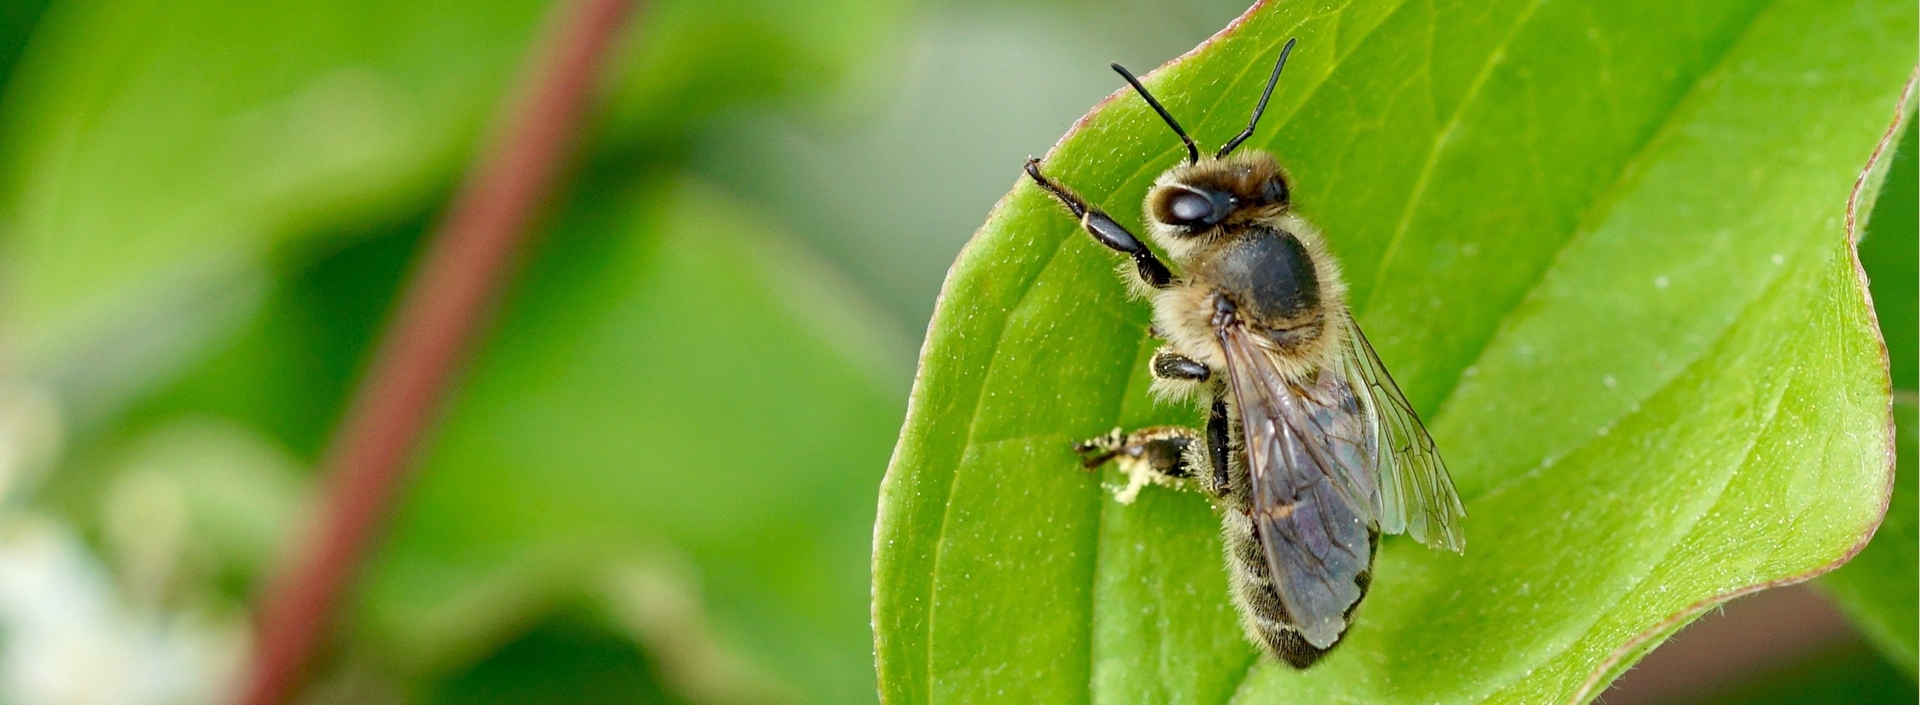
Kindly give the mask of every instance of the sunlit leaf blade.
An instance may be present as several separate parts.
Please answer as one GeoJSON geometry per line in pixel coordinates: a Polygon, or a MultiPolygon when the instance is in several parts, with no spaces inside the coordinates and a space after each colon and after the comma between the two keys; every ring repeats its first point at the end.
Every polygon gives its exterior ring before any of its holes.
{"type": "Polygon", "coordinates": [[[1910,117],[1907,130],[1884,183],[1859,251],[1863,266],[1870,279],[1876,313],[1888,349],[1896,398],[1894,412],[1898,430],[1898,476],[1888,512],[1869,545],[1848,564],[1821,578],[1822,583],[1890,662],[1912,677],[1920,667],[1920,562],[1920,502],[1916,502],[1916,407],[1913,389],[1915,366],[1920,360],[1920,319],[1916,319],[1916,280],[1920,278],[1920,255],[1916,255],[1916,199],[1920,194],[1920,168],[1916,168],[1917,127],[1910,117]]]}
{"type": "Polygon", "coordinates": [[[1853,617],[1866,637],[1910,677],[1920,665],[1914,624],[1920,624],[1920,599],[1916,599],[1913,577],[1920,573],[1920,561],[1914,561],[1914,548],[1920,541],[1920,503],[1914,496],[1914,439],[1920,431],[1914,422],[1914,402],[1893,404],[1893,419],[1899,423],[1899,480],[1893,487],[1893,501],[1887,505],[1887,517],[1874,536],[1874,543],[1824,580],[1827,589],[1853,617]]]}
{"type": "Polygon", "coordinates": [[[1920,573],[1920,562],[1916,562],[1916,545],[1920,543],[1920,501],[1916,501],[1915,459],[1916,453],[1916,406],[1909,401],[1895,404],[1895,416],[1899,431],[1898,450],[1899,475],[1887,514],[1869,546],[1845,566],[1823,578],[1822,582],[1873,644],[1895,665],[1912,677],[1920,666],[1920,649],[1916,649],[1916,625],[1920,623],[1920,605],[1916,605],[1916,573],[1920,573]]]}
{"type": "MultiPolygon", "coordinates": [[[[1585,699],[1688,618],[1737,591],[1823,572],[1856,548],[1877,520],[1890,478],[1887,371],[1842,220],[1850,191],[1888,127],[1915,61],[1915,8],[1902,2],[1774,3],[1355,3],[1324,9],[1262,4],[1212,42],[1157,72],[1147,83],[1204,144],[1237,132],[1282,41],[1301,38],[1255,146],[1273,150],[1296,176],[1299,208],[1322,226],[1352,279],[1356,313],[1446,453],[1471,515],[1464,557],[1390,539],[1352,635],[1323,665],[1301,674],[1258,660],[1236,631],[1209,509],[1200,497],[1152,489],[1134,506],[1117,506],[1074,462],[1069,443],[1114,427],[1198,420],[1194,410],[1156,406],[1146,394],[1146,305],[1126,298],[1113,261],[1037,190],[1018,184],[962,254],[946,284],[884,493],[876,544],[875,619],[883,695],[889,702],[1563,702],[1585,699]]],[[[1153,175],[1176,162],[1178,145],[1138,99],[1124,94],[1099,106],[1048,155],[1047,169],[1130,223],[1153,175]]]]}

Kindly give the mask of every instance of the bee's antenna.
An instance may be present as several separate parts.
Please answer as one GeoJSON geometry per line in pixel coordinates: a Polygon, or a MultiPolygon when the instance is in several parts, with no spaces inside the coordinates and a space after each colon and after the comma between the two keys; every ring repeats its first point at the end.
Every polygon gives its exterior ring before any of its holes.
{"type": "Polygon", "coordinates": [[[1197,163],[1199,156],[1199,149],[1195,143],[1173,117],[1147,90],[1136,77],[1118,63],[1111,63],[1111,68],[1117,72],[1132,86],[1172,129],[1184,143],[1189,153],[1189,164],[1197,163]]]}
{"type": "Polygon", "coordinates": [[[1292,38],[1284,45],[1268,82],[1245,130],[1229,141],[1216,153],[1216,158],[1225,157],[1252,135],[1266,107],[1289,55],[1297,40],[1297,38],[1292,38]]]}

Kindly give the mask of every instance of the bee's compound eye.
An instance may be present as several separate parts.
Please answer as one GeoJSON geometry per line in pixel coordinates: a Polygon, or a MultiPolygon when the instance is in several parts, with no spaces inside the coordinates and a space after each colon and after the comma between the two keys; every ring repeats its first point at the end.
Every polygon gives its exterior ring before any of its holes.
{"type": "Polygon", "coordinates": [[[1276,176],[1268,181],[1263,188],[1262,196],[1265,202],[1285,205],[1290,203],[1290,189],[1284,178],[1276,176]]]}
{"type": "Polygon", "coordinates": [[[1168,214],[1175,223],[1191,223],[1209,220],[1213,214],[1213,204],[1211,200],[1197,193],[1185,190],[1173,196],[1168,202],[1168,214]]]}
{"type": "Polygon", "coordinates": [[[1234,198],[1224,192],[1184,185],[1177,185],[1164,188],[1153,195],[1152,206],[1153,216],[1160,222],[1194,231],[1213,227],[1226,219],[1237,205],[1234,198]]]}

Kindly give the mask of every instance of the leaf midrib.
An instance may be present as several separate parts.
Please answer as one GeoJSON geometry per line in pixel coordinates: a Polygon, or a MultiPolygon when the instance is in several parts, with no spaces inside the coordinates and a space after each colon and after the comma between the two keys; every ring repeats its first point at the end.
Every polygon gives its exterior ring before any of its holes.
{"type": "MultiPolygon", "coordinates": [[[[935,543],[927,603],[926,632],[926,650],[928,695],[930,702],[936,695],[935,683],[936,673],[933,661],[936,652],[934,638],[938,604],[933,583],[938,581],[941,575],[940,566],[944,557],[948,531],[955,507],[952,497],[961,475],[961,468],[967,455],[974,447],[980,417],[979,410],[986,395],[1000,356],[996,354],[989,356],[986,369],[982,371],[980,384],[972,405],[974,411],[969,417],[966,439],[962,445],[947,483],[940,526],[935,543]]],[[[1036,281],[1051,265],[1063,248],[1068,238],[1062,237],[1055,244],[1042,264],[1034,270],[1034,276],[1023,283],[1020,296],[1008,310],[1008,315],[1000,322],[989,350],[997,350],[1015,318],[1014,314],[1028,301],[1036,281]]]]}

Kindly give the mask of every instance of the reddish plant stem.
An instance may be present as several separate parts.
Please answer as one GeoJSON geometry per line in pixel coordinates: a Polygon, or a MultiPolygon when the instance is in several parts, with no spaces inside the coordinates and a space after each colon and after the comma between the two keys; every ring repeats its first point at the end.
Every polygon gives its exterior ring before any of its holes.
{"type": "Polygon", "coordinates": [[[423,433],[432,425],[438,407],[511,271],[515,256],[540,209],[562,175],[577,138],[602,64],[635,0],[563,0],[554,8],[546,41],[535,44],[523,83],[510,102],[510,113],[467,176],[434,233],[320,466],[328,482],[318,518],[296,563],[274,583],[260,604],[253,670],[242,700],[246,705],[276,705],[296,691],[307,664],[328,635],[329,614],[352,579],[391,506],[423,433]]]}

